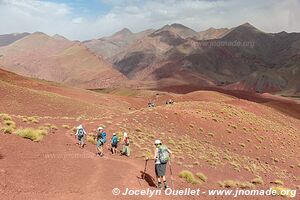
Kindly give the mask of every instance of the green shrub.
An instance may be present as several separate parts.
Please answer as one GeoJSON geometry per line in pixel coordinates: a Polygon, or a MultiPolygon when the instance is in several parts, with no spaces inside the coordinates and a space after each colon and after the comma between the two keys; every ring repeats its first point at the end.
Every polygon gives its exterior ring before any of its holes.
{"type": "Polygon", "coordinates": [[[4,120],[10,121],[13,119],[7,114],[2,113],[1,115],[0,113],[0,117],[4,120]]]}
{"type": "Polygon", "coordinates": [[[238,187],[242,189],[248,189],[253,188],[256,186],[254,184],[246,181],[247,182],[238,182],[238,187]]]}
{"type": "Polygon", "coordinates": [[[10,120],[5,120],[3,123],[7,126],[16,127],[16,126],[15,122],[14,122],[10,120]]]}
{"type": "Polygon", "coordinates": [[[184,178],[188,183],[194,184],[198,184],[200,182],[196,180],[192,172],[191,172],[187,170],[184,170],[180,172],[179,175],[180,178],[184,178]]]}
{"type": "Polygon", "coordinates": [[[171,139],[167,142],[170,143],[168,144],[175,145],[175,141],[172,139],[171,139]]]}
{"type": "Polygon", "coordinates": [[[261,177],[257,177],[253,179],[252,178],[251,183],[255,185],[262,184],[260,185],[264,184],[264,182],[262,178],[261,177]]]}
{"type": "Polygon", "coordinates": [[[237,182],[233,180],[225,180],[222,182],[218,182],[221,187],[226,188],[234,188],[238,186],[237,182]]]}
{"type": "Polygon", "coordinates": [[[16,132],[16,134],[24,138],[29,139],[36,142],[41,141],[43,138],[47,133],[47,131],[46,130],[38,129],[28,128],[24,128],[26,129],[18,129],[16,132]]]}
{"type": "Polygon", "coordinates": [[[201,181],[206,182],[207,180],[207,178],[203,173],[199,172],[197,174],[196,172],[196,177],[198,177],[201,181]]]}
{"type": "Polygon", "coordinates": [[[253,183],[249,182],[245,181],[247,182],[243,182],[232,180],[225,180],[222,182],[219,181],[218,183],[221,187],[226,188],[240,188],[242,189],[253,188],[256,186],[253,183]]]}
{"type": "Polygon", "coordinates": [[[87,141],[91,143],[92,144],[96,144],[95,137],[91,135],[87,135],[87,141]]]}
{"type": "Polygon", "coordinates": [[[52,125],[50,126],[51,130],[58,130],[58,127],[54,125],[52,125]]]}
{"type": "Polygon", "coordinates": [[[36,123],[36,124],[39,123],[38,117],[36,116],[31,116],[33,117],[28,117],[27,119],[29,122],[36,123]]]}
{"type": "Polygon", "coordinates": [[[4,126],[6,127],[2,127],[1,130],[6,134],[12,134],[14,130],[14,128],[10,126],[4,126]]]}
{"type": "Polygon", "coordinates": [[[275,184],[278,185],[284,185],[283,181],[279,180],[274,180],[276,181],[270,182],[275,184]]]}

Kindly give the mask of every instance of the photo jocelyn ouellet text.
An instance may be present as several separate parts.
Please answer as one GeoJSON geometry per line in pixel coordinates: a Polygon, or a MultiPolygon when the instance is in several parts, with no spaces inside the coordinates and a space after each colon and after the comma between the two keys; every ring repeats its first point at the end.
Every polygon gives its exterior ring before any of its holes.
{"type": "Polygon", "coordinates": [[[141,190],[126,188],[122,191],[118,188],[114,188],[111,193],[116,196],[120,195],[125,196],[145,196],[149,197],[160,196],[199,196],[203,195],[216,196],[230,196],[234,197],[243,196],[288,196],[293,198],[296,197],[296,190],[282,190],[281,193],[271,188],[266,190],[260,189],[248,189],[250,190],[237,188],[235,189],[216,189],[202,190],[198,188],[196,189],[189,188],[179,189],[174,189],[168,188],[164,190],[152,189],[149,188],[141,190]]]}

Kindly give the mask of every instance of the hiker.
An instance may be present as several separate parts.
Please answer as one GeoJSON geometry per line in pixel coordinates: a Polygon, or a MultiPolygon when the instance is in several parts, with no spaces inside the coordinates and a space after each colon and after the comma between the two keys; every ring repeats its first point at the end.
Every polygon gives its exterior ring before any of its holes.
{"type": "Polygon", "coordinates": [[[126,155],[128,158],[130,155],[130,150],[129,145],[130,143],[128,135],[126,132],[124,132],[123,137],[123,148],[121,154],[122,155],[126,155]]]}
{"type": "Polygon", "coordinates": [[[167,106],[168,104],[172,105],[174,102],[174,100],[170,99],[166,101],[167,106]]]}
{"type": "Polygon", "coordinates": [[[103,151],[103,146],[106,141],[106,133],[103,128],[104,127],[100,127],[96,130],[99,130],[97,131],[96,142],[97,151],[96,155],[102,157],[104,156],[103,151]]]}
{"type": "Polygon", "coordinates": [[[117,154],[117,147],[119,140],[118,142],[118,137],[115,132],[114,134],[113,132],[113,135],[111,139],[111,148],[112,154],[117,154]]]}
{"type": "Polygon", "coordinates": [[[86,133],[82,125],[79,125],[77,128],[77,132],[75,134],[75,139],[77,136],[78,142],[77,144],[80,145],[81,148],[84,148],[85,143],[84,143],[86,135],[86,133]]]}
{"type": "Polygon", "coordinates": [[[164,146],[160,140],[155,140],[154,158],[155,162],[155,171],[157,179],[158,185],[157,187],[161,190],[163,186],[161,181],[163,180],[165,190],[168,187],[165,175],[166,173],[166,168],[167,164],[170,159],[172,153],[165,144],[164,146]]]}

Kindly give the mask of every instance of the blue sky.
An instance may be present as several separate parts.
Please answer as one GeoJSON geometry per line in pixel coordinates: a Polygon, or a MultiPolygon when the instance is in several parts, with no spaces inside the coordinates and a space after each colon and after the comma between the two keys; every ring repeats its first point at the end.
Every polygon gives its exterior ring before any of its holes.
{"type": "Polygon", "coordinates": [[[282,31],[293,32],[300,32],[300,0],[253,0],[249,1],[245,0],[0,0],[0,34],[20,32],[31,32],[40,31],[50,35],[59,34],[73,40],[86,40],[110,35],[124,27],[128,28],[134,32],[138,32],[146,29],[153,28],[157,29],[167,24],[180,23],[185,25],[197,31],[205,30],[211,27],[219,28],[226,27],[230,28],[248,22],[265,32],[278,32],[282,31]]]}

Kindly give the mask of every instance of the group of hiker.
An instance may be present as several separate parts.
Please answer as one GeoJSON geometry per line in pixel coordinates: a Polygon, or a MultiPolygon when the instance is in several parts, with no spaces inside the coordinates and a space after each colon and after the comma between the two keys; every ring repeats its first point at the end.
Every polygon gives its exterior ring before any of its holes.
{"type": "MultiPolygon", "coordinates": [[[[174,100],[173,99],[170,99],[166,100],[165,104],[167,105],[171,105],[174,104],[174,100]]],[[[148,107],[155,107],[155,101],[154,100],[150,100],[148,103],[148,107]]]]}
{"type": "MultiPolygon", "coordinates": [[[[168,149],[166,145],[162,144],[161,140],[155,140],[154,145],[154,154],[153,158],[146,158],[146,163],[145,167],[144,174],[146,173],[146,168],[148,160],[154,160],[155,166],[155,172],[157,180],[157,189],[164,189],[168,188],[166,177],[166,173],[167,165],[169,162],[171,175],[172,175],[171,165],[170,160],[172,153],[172,151],[168,149]]],[[[95,135],[96,149],[97,150],[96,155],[101,157],[104,156],[103,151],[103,147],[107,140],[107,135],[103,127],[98,127],[97,132],[95,135]]],[[[82,149],[84,147],[87,134],[85,130],[82,125],[78,125],[75,137],[77,137],[78,143],[82,149]]],[[[120,155],[130,156],[129,139],[128,133],[124,132],[122,141],[123,147],[120,155]]],[[[116,133],[113,134],[110,140],[111,142],[111,150],[112,154],[116,155],[119,141],[119,139],[116,133]]]]}
{"type": "MultiPolygon", "coordinates": [[[[94,135],[96,146],[96,155],[102,157],[104,156],[103,150],[104,146],[107,141],[107,135],[103,127],[98,127],[97,130],[96,134],[94,135]]],[[[75,137],[78,141],[77,144],[81,147],[79,148],[84,148],[85,144],[85,141],[87,137],[87,133],[82,125],[79,125],[76,130],[75,137]]],[[[123,147],[120,155],[123,155],[130,156],[130,152],[129,143],[130,145],[128,134],[124,131],[122,141],[123,147]]],[[[111,151],[113,155],[116,155],[117,153],[119,138],[116,133],[113,133],[113,135],[110,140],[111,144],[111,151]]]]}
{"type": "Polygon", "coordinates": [[[148,107],[155,107],[155,102],[153,101],[149,101],[148,103],[148,107]]]}
{"type": "Polygon", "coordinates": [[[166,105],[170,104],[171,106],[174,102],[174,100],[172,99],[168,99],[170,100],[166,100],[166,105]]]}

